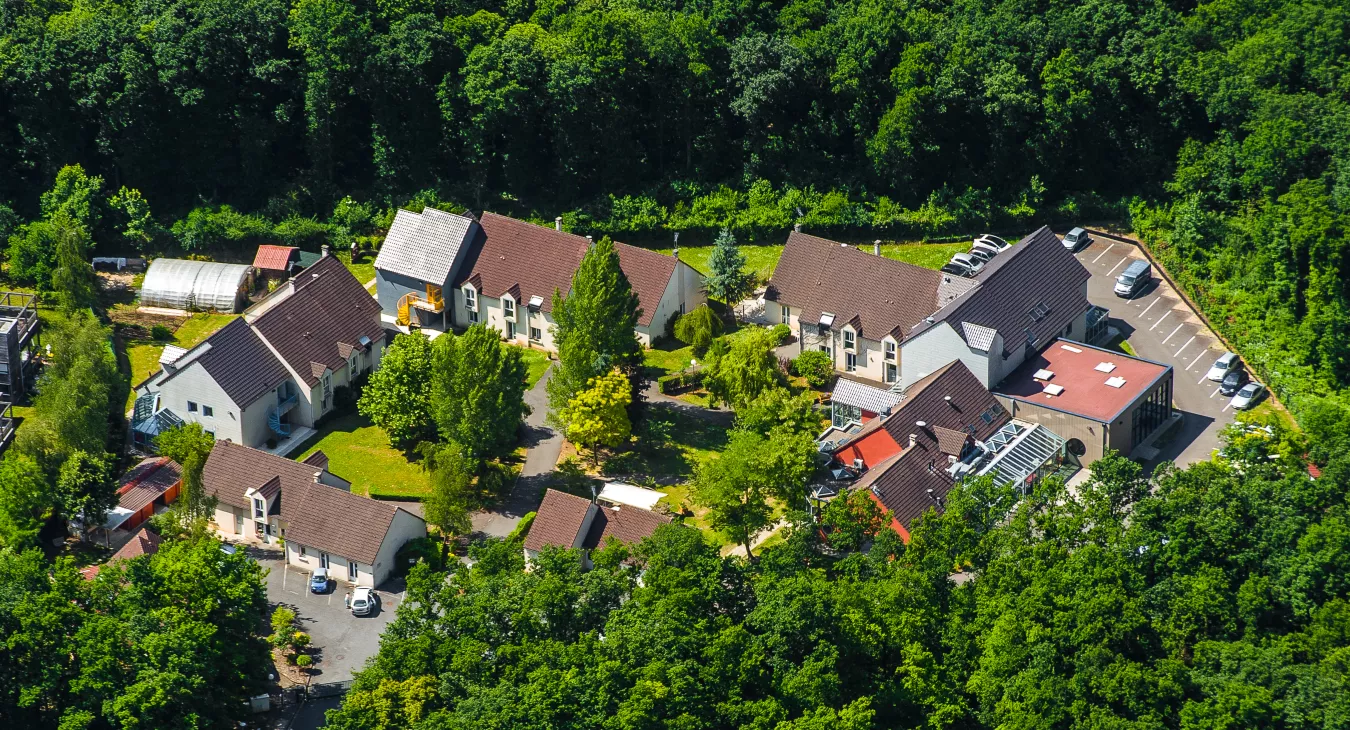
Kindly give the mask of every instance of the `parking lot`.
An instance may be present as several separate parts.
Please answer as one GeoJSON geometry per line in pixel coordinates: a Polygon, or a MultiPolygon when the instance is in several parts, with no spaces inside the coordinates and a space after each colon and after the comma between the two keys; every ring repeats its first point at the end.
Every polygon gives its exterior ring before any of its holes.
{"type": "Polygon", "coordinates": [[[1181,465],[1207,460],[1219,445],[1218,431],[1235,419],[1229,398],[1218,394],[1218,384],[1204,378],[1211,364],[1227,349],[1155,269],[1152,283],[1131,299],[1118,298],[1113,291],[1116,276],[1134,260],[1147,260],[1137,246],[1095,236],[1091,245],[1077,251],[1076,256],[1092,275],[1088,285],[1088,296],[1091,303],[1110,309],[1110,325],[1119,330],[1139,357],[1174,366],[1173,406],[1186,417],[1180,430],[1158,444],[1161,452],[1148,463],[1149,468],[1166,459],[1181,465]]]}
{"type": "Polygon", "coordinates": [[[396,609],[402,598],[402,592],[378,591],[379,605],[369,616],[355,617],[345,605],[346,584],[338,580],[327,594],[311,594],[308,586],[309,572],[287,565],[280,557],[280,553],[270,553],[259,558],[259,563],[270,571],[267,578],[267,595],[272,607],[283,604],[295,612],[302,630],[310,634],[312,651],[316,661],[312,682],[317,684],[350,680],[354,672],[362,668],[366,659],[377,654],[381,632],[395,616],[396,609]]]}

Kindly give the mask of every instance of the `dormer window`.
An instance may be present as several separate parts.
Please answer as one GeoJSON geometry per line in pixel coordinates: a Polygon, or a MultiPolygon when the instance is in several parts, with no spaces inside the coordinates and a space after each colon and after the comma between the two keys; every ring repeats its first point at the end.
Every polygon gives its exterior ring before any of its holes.
{"type": "Polygon", "coordinates": [[[256,497],[252,499],[254,510],[254,519],[265,519],[265,501],[261,498],[256,497]]]}
{"type": "Polygon", "coordinates": [[[465,302],[465,309],[472,311],[477,311],[476,291],[472,288],[466,286],[463,291],[465,302]]]}
{"type": "Polygon", "coordinates": [[[844,329],[843,332],[843,346],[845,351],[851,351],[855,350],[856,343],[855,334],[852,330],[844,329]]]}
{"type": "Polygon", "coordinates": [[[897,345],[893,340],[887,339],[883,341],[884,359],[885,361],[893,363],[896,359],[897,345]]]}
{"type": "Polygon", "coordinates": [[[508,297],[504,297],[501,301],[502,302],[503,314],[504,318],[509,321],[514,321],[516,312],[515,304],[514,300],[508,297]]]}

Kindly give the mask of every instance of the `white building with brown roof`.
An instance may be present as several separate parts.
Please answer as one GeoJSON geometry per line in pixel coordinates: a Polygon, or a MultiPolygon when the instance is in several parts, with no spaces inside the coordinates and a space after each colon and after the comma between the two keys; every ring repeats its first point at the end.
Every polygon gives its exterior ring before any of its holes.
{"type": "Polygon", "coordinates": [[[427,536],[425,520],[396,505],[350,493],[350,483],[328,471],[321,452],[301,463],[228,442],[217,441],[203,469],[203,488],[218,500],[211,527],[228,540],[271,545],[283,540],[288,564],[310,572],[319,567],[327,568],[334,579],[354,585],[375,587],[384,582],[395,568],[395,554],[408,541],[427,536]]]}
{"type": "Polygon", "coordinates": [[[260,447],[273,440],[279,453],[287,453],[306,439],[318,419],[335,408],[334,391],[376,368],[382,356],[385,337],[378,304],[338,259],[328,255],[278,288],[274,292],[200,344],[162,360],[160,369],[137,387],[132,422],[133,439],[148,449],[159,432],[182,422],[197,422],[215,438],[260,447]]]}
{"type": "MultiPolygon", "coordinates": [[[[419,215],[400,210],[376,261],[377,295],[386,320],[402,327],[415,320],[425,328],[440,331],[486,322],[510,342],[554,351],[552,307],[555,290],[567,296],[573,276],[592,241],[584,237],[487,212],[477,218],[428,209],[419,215]]],[[[645,345],[661,335],[671,318],[705,302],[702,274],[677,258],[616,242],[620,264],[639,300],[640,313],[636,334],[645,345]]]]}
{"type": "Polygon", "coordinates": [[[524,542],[524,552],[527,569],[546,547],[581,549],[584,567],[591,567],[590,552],[604,546],[612,540],[632,547],[656,532],[658,528],[671,522],[669,517],[629,504],[605,501],[594,501],[556,490],[548,489],[524,542]]]}

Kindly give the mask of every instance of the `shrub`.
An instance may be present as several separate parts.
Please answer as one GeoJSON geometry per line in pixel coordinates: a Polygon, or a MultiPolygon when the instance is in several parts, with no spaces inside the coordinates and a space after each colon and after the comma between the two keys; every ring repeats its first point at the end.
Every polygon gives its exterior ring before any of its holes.
{"type": "Polygon", "coordinates": [[[311,643],[311,637],[306,632],[297,631],[291,636],[290,645],[297,650],[303,649],[311,643]]]}
{"type": "Polygon", "coordinates": [[[773,334],[777,344],[781,346],[792,336],[790,326],[784,323],[780,323],[774,325],[770,330],[773,334]]]}
{"type": "Polygon", "coordinates": [[[796,373],[805,379],[809,385],[815,388],[823,387],[829,380],[833,373],[833,364],[829,354],[821,351],[808,351],[799,355],[793,362],[796,373]]]}
{"type": "Polygon", "coordinates": [[[295,657],[295,663],[297,667],[304,668],[310,667],[313,663],[312,656],[303,654],[295,657]]]}
{"type": "Polygon", "coordinates": [[[717,315],[707,304],[703,304],[678,319],[675,324],[674,331],[675,336],[681,341],[692,346],[696,356],[702,357],[711,342],[722,333],[723,323],[717,315]]]}
{"type": "Polygon", "coordinates": [[[537,512],[532,511],[525,514],[517,525],[507,537],[505,541],[509,543],[523,541],[525,535],[527,535],[530,528],[537,515],[537,512]]]}
{"type": "Polygon", "coordinates": [[[151,330],[151,337],[156,341],[163,342],[172,339],[173,335],[173,330],[164,325],[154,325],[151,330]]]}
{"type": "Polygon", "coordinates": [[[657,381],[658,387],[661,393],[667,395],[674,395],[698,388],[702,385],[704,375],[702,370],[684,371],[660,377],[657,381]]]}

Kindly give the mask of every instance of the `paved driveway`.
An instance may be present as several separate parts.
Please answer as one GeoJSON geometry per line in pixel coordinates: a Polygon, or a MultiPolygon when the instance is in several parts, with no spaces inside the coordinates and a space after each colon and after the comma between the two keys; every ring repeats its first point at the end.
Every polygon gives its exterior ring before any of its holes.
{"type": "Polygon", "coordinates": [[[1155,282],[1132,299],[1119,298],[1112,292],[1116,277],[1134,260],[1147,260],[1135,245],[1098,238],[1089,246],[1077,252],[1076,256],[1092,275],[1088,285],[1089,301],[1110,310],[1110,324],[1120,330],[1139,357],[1172,365],[1174,369],[1174,406],[1186,416],[1181,431],[1159,445],[1160,453],[1148,466],[1167,460],[1183,465],[1206,460],[1219,445],[1218,431],[1234,420],[1234,412],[1228,405],[1230,399],[1219,395],[1217,385],[1203,378],[1210,365],[1226,348],[1172,288],[1154,272],[1155,282]]]}
{"type": "Polygon", "coordinates": [[[283,563],[278,552],[259,557],[259,563],[270,570],[267,580],[267,593],[270,606],[284,605],[296,613],[301,629],[311,635],[313,651],[316,661],[312,682],[316,684],[350,680],[354,672],[362,668],[366,659],[378,653],[380,634],[392,619],[402,598],[402,592],[378,590],[380,601],[376,611],[366,617],[355,617],[345,606],[346,587],[340,582],[326,594],[311,594],[308,589],[309,573],[283,563]]]}
{"type": "Polygon", "coordinates": [[[526,419],[524,444],[527,450],[521,473],[510,494],[501,505],[490,511],[477,512],[471,515],[472,529],[476,536],[506,537],[513,531],[525,514],[536,509],[541,502],[543,490],[550,482],[561,451],[563,439],[559,433],[545,423],[548,412],[546,385],[554,370],[551,365],[534,387],[525,393],[524,400],[532,410],[526,419]]]}

